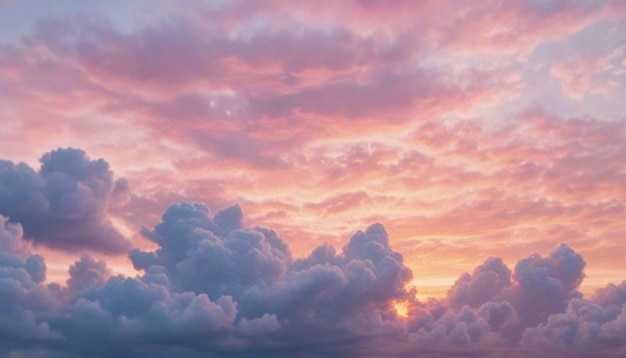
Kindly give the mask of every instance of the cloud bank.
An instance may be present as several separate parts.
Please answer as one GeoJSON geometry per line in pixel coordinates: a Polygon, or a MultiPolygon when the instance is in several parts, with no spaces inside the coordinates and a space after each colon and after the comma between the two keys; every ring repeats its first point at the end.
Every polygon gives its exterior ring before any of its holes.
{"type": "Polygon", "coordinates": [[[170,206],[154,229],[144,229],[143,235],[158,246],[154,251],[130,250],[128,256],[140,274],[135,277],[112,275],[106,263],[86,254],[70,267],[66,284],[45,283],[46,264],[23,237],[22,226],[2,217],[0,229],[0,294],[2,298],[0,352],[8,356],[75,357],[124,357],[323,356],[544,356],[620,356],[626,348],[626,283],[606,286],[590,299],[584,299],[577,289],[584,278],[585,260],[571,248],[562,243],[544,256],[536,254],[520,259],[512,270],[499,257],[489,257],[471,272],[462,274],[444,299],[421,302],[415,298],[416,290],[407,288],[414,274],[405,264],[402,254],[392,249],[386,229],[377,223],[353,234],[340,250],[326,243],[302,258],[293,258],[288,244],[273,230],[258,227],[246,228],[240,206],[231,206],[212,215],[206,205],[186,202],[170,206]],[[407,314],[399,314],[395,306],[403,304],[407,314]]]}

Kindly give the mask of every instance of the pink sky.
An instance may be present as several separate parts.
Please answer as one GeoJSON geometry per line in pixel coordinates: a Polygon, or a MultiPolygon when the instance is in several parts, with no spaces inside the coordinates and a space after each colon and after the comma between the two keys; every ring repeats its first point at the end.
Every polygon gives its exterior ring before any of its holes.
{"type": "MultiPolygon", "coordinates": [[[[39,157],[57,148],[80,148],[92,160],[103,158],[125,187],[107,197],[100,213],[133,247],[152,251],[156,246],[140,233],[142,227],[153,228],[169,205],[185,201],[205,203],[213,213],[237,203],[243,209],[245,226],[271,227],[288,243],[295,257],[304,257],[325,241],[340,248],[352,234],[376,222],[385,225],[391,244],[411,270],[418,297],[443,297],[462,272],[470,272],[488,256],[501,257],[508,266],[535,252],[545,254],[562,242],[584,257],[586,277],[579,289],[587,296],[597,288],[624,280],[626,269],[626,29],[626,2],[618,0],[446,1],[138,1],[111,1],[107,3],[0,1],[0,158],[39,169],[39,157]]],[[[32,249],[46,257],[49,281],[65,282],[68,267],[85,252],[106,261],[114,272],[135,275],[126,252],[107,253],[91,248],[60,250],[44,243],[32,249]]]]}

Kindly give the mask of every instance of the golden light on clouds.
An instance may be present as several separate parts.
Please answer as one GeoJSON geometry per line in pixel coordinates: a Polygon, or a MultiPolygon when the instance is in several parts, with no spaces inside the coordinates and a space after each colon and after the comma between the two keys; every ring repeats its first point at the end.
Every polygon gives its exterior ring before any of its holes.
{"type": "Polygon", "coordinates": [[[409,316],[409,301],[397,301],[393,303],[393,306],[395,310],[397,315],[402,318],[408,318],[409,316]]]}

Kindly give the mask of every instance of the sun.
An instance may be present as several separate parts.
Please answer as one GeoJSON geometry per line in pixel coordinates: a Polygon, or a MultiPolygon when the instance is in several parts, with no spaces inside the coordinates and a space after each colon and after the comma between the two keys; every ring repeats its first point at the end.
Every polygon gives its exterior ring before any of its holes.
{"type": "Polygon", "coordinates": [[[409,302],[405,300],[406,301],[395,301],[393,302],[393,306],[395,310],[398,317],[404,318],[408,318],[409,314],[409,302]]]}

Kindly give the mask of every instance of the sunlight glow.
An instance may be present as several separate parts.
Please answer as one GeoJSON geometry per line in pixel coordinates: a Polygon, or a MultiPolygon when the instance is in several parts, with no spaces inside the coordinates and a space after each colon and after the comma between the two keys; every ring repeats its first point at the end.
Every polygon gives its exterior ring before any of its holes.
{"type": "Polygon", "coordinates": [[[406,301],[397,301],[393,303],[393,305],[397,315],[402,318],[408,318],[409,316],[409,301],[404,300],[406,301]]]}

